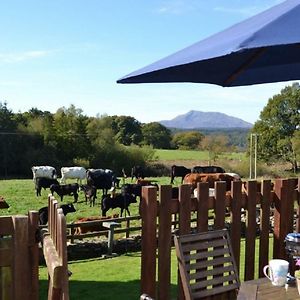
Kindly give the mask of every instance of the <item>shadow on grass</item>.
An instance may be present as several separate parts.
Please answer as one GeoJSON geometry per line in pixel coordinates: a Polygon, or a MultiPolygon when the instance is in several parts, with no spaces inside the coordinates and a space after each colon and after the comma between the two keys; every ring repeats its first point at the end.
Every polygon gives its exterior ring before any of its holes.
{"type": "MultiPolygon", "coordinates": [[[[113,300],[117,299],[128,300],[138,300],[140,296],[140,280],[134,280],[132,281],[123,282],[117,281],[112,282],[108,281],[103,282],[95,281],[71,281],[69,286],[70,290],[70,299],[75,300],[79,299],[83,300],[113,300]]],[[[40,280],[40,295],[39,299],[42,300],[47,299],[47,294],[48,282],[44,280],[40,280]]],[[[175,299],[176,287],[174,284],[171,288],[172,292],[172,299],[175,299]]]]}

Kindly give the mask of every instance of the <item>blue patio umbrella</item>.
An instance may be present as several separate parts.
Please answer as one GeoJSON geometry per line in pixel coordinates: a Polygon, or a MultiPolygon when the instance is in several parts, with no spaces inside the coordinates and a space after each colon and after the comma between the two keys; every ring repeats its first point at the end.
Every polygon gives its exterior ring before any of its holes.
{"type": "Polygon", "coordinates": [[[294,80],[300,79],[300,0],[288,0],[229,28],[158,61],[125,76],[116,82],[121,83],[147,83],[170,82],[184,82],[207,83],[215,84],[226,87],[294,80]]]}

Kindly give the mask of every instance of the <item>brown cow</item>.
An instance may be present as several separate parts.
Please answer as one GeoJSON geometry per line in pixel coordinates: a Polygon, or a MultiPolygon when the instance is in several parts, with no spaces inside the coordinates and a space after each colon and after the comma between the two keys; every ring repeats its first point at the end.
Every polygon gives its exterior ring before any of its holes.
{"type": "MultiPolygon", "coordinates": [[[[84,225],[76,227],[75,231],[75,235],[79,235],[84,234],[90,232],[103,231],[108,229],[103,226],[103,225],[98,223],[98,224],[93,223],[93,224],[84,225]]],[[[115,215],[102,217],[98,216],[84,217],[76,220],[75,222],[74,220],[74,224],[79,224],[84,222],[95,221],[103,221],[111,219],[114,219],[119,217],[119,214],[113,214],[115,215]]]]}
{"type": "Polygon", "coordinates": [[[233,178],[235,177],[229,175],[225,173],[199,173],[201,174],[193,173],[189,173],[191,174],[187,174],[184,178],[184,184],[188,184],[192,185],[193,188],[196,188],[198,182],[208,182],[209,184],[209,188],[214,188],[214,183],[218,181],[225,181],[226,183],[226,189],[228,192],[231,188],[231,182],[237,179],[233,178]]]}

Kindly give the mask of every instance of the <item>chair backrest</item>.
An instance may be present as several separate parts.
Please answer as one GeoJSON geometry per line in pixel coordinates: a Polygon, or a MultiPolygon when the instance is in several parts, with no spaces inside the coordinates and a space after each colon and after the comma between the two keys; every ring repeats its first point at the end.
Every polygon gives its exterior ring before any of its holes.
{"type": "Polygon", "coordinates": [[[183,289],[186,300],[193,299],[197,299],[213,295],[219,294],[238,289],[240,285],[236,264],[234,259],[229,235],[227,229],[222,230],[215,230],[207,232],[175,236],[174,239],[183,289]]]}

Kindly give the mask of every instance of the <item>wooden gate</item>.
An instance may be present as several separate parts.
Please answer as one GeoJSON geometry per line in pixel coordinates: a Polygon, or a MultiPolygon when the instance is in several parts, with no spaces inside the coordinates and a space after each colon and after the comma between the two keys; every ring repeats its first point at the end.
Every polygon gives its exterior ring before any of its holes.
{"type": "Polygon", "coordinates": [[[53,196],[49,195],[48,200],[48,230],[44,231],[42,238],[43,250],[49,277],[48,296],[48,300],[69,300],[69,295],[68,268],[67,266],[66,223],[65,217],[61,208],[58,208],[58,203],[53,196]]]}
{"type": "MultiPolygon", "coordinates": [[[[38,212],[34,211],[30,211],[27,216],[4,216],[0,217],[0,300],[39,300],[39,284],[38,267],[39,263],[38,212]]],[[[49,275],[48,300],[69,300],[66,233],[66,221],[63,213],[53,196],[49,196],[48,201],[49,218],[48,225],[48,230],[44,230],[41,235],[44,255],[49,275]]]]}
{"type": "Polygon", "coordinates": [[[1,216],[0,219],[0,300],[12,300],[17,299],[32,300],[36,300],[39,298],[38,291],[38,262],[39,258],[38,251],[38,242],[36,236],[38,225],[38,213],[34,211],[30,211],[27,216],[1,216]]]}

